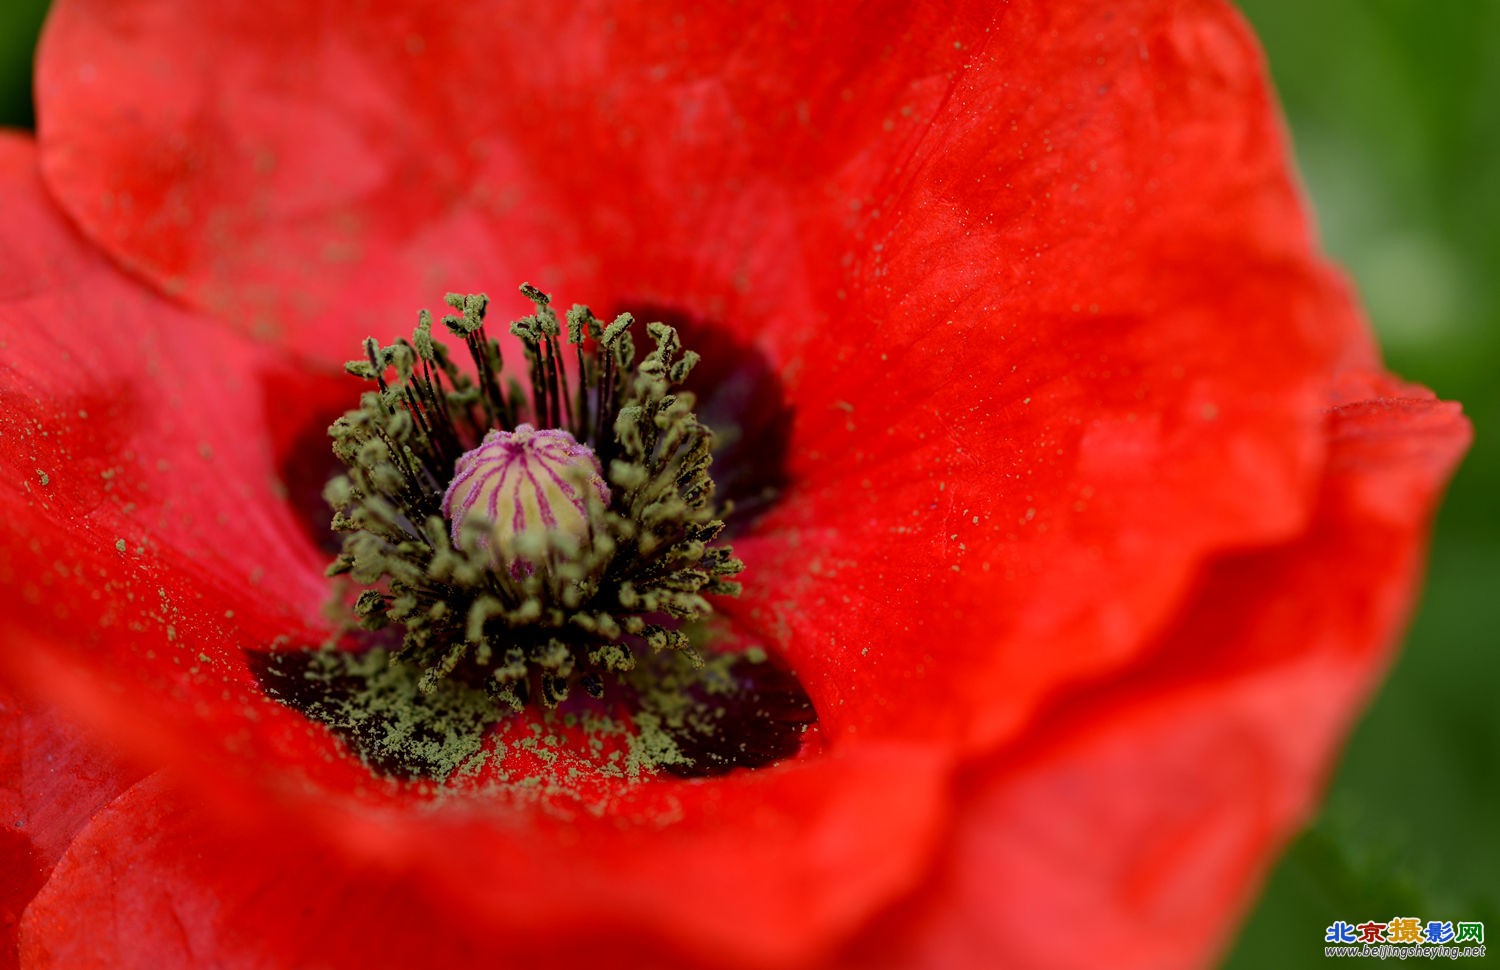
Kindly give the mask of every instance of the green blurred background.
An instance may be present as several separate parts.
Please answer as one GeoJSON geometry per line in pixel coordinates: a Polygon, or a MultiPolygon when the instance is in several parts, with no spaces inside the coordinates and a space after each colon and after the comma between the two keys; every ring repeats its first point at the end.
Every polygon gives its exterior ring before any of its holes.
{"type": "MultiPolygon", "coordinates": [[[[1326,248],[1356,276],[1394,371],[1464,403],[1478,430],[1475,448],[1458,476],[1438,526],[1426,596],[1402,656],[1345,752],[1321,814],[1284,855],[1226,962],[1228,970],[1322,965],[1323,928],[1334,919],[1383,921],[1396,916],[1485,921],[1490,933],[1500,932],[1500,728],[1495,688],[1500,682],[1500,440],[1486,431],[1500,426],[1500,130],[1500,0],[1243,0],[1242,6],[1261,36],[1288,114],[1306,184],[1317,208],[1326,248]]],[[[30,126],[29,61],[46,0],[0,0],[0,124],[30,126]]]]}

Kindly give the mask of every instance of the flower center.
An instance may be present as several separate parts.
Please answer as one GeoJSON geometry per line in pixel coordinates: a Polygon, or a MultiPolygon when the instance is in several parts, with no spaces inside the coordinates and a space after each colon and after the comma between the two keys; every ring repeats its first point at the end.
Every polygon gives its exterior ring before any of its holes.
{"type": "Polygon", "coordinates": [[[346,370],[373,386],[329,431],[344,469],[325,489],[343,545],[328,574],[339,578],[338,604],[352,604],[351,630],[316,655],[265,654],[256,666],[268,691],[341,732],[372,766],[397,775],[445,776],[481,747],[482,736],[510,712],[567,712],[590,703],[613,719],[624,709],[638,734],[666,726],[670,737],[644,745],[658,755],[649,768],[704,775],[790,755],[813,713],[795,680],[756,651],[717,659],[707,647],[714,598],[738,595],[741,564],[719,539],[727,513],[709,473],[713,435],[695,416],[695,396],[683,387],[699,356],[682,348],[676,329],[656,322],[645,328],[654,348],[638,357],[628,313],[606,324],[580,305],[559,319],[545,293],[522,285],[536,312],[509,327],[521,343],[529,388],[506,376],[500,343],[485,334],[486,296],[450,294],[443,326],[463,341],[472,366],[462,369],[433,333],[434,318],[423,310],[413,337],[384,347],[371,338],[346,370]],[[412,737],[426,738],[417,756],[402,758],[412,737]],[[375,708],[377,725],[405,724],[394,732],[370,729],[375,708]],[[459,739],[435,753],[433,739],[459,739]]]}

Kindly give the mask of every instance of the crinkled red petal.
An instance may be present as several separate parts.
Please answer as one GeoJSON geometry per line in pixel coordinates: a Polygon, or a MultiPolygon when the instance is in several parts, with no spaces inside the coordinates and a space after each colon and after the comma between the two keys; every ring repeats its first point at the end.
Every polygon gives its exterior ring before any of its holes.
{"type": "MultiPolygon", "coordinates": [[[[226,837],[154,779],[134,787],[92,822],[27,915],[23,951],[28,967],[88,970],[136,966],[173,970],[211,966],[283,968],[316,966],[325,968],[511,966],[545,958],[548,966],[560,966],[550,941],[501,936],[466,921],[385,874],[356,871],[313,845],[294,839],[271,843],[226,837]]],[[[595,966],[615,965],[641,954],[635,941],[612,940],[605,946],[594,940],[595,966]]],[[[580,950],[579,941],[569,936],[562,941],[580,950]]]]}
{"type": "MultiPolygon", "coordinates": [[[[888,897],[910,882],[911,855],[925,855],[933,839],[913,829],[912,816],[931,813],[932,763],[923,755],[866,752],[797,770],[740,774],[724,782],[676,786],[668,799],[675,814],[654,818],[516,812],[507,814],[470,805],[467,827],[438,812],[420,858],[390,859],[402,846],[377,844],[386,835],[405,838],[376,816],[343,820],[367,828],[350,836],[368,841],[362,853],[318,839],[316,830],[228,828],[184,798],[148,781],[119,800],[78,839],[30,910],[22,934],[22,951],[37,967],[198,966],[211,956],[237,966],[404,966],[392,955],[426,953],[425,966],[459,966],[544,956],[555,966],[669,965],[679,959],[699,965],[756,967],[801,964],[852,931],[868,913],[870,895],[888,897]],[[462,883],[433,879],[434,868],[464,875],[462,883]]],[[[418,812],[404,822],[408,830],[421,824],[418,812]]]]}
{"type": "Polygon", "coordinates": [[[0,241],[0,457],[0,536],[8,553],[0,563],[0,581],[11,603],[4,619],[8,643],[0,663],[96,715],[123,744],[198,745],[186,734],[222,732],[226,744],[246,727],[242,695],[255,689],[240,652],[283,635],[317,638],[326,626],[317,613],[327,596],[321,561],[283,499],[267,410],[287,403],[268,401],[264,386],[273,370],[261,348],[179,310],[121,274],[68,226],[40,189],[33,146],[17,136],[0,137],[0,180],[7,198],[7,224],[0,241]]]}
{"type": "Polygon", "coordinates": [[[1457,407],[1380,377],[1345,382],[1364,386],[1328,414],[1330,459],[1314,522],[1304,537],[1274,549],[1225,558],[1204,575],[1186,612],[1160,640],[1146,664],[1126,678],[1071,697],[1043,722],[1020,752],[969,769],[959,823],[942,865],[906,906],[890,914],[850,955],[854,967],[873,957],[900,966],[1052,968],[1192,968],[1210,963],[1273,853],[1312,810],[1342,737],[1383,672],[1413,599],[1431,512],[1471,433],[1457,407]]]}
{"type": "Polygon", "coordinates": [[[609,0],[557,7],[504,0],[437,6],[382,0],[358,7],[284,0],[179,7],[161,0],[67,0],[54,6],[39,62],[38,96],[49,182],[92,239],[164,290],[340,357],[371,319],[405,319],[413,296],[440,287],[502,288],[523,277],[581,298],[677,303],[750,333],[771,327],[783,352],[821,327],[865,328],[877,288],[937,326],[977,285],[990,313],[1053,295],[1056,313],[1145,308],[1136,275],[1168,269],[1148,258],[1168,245],[1189,276],[1223,263],[1199,242],[1256,240],[1272,254],[1301,260],[1303,224],[1291,202],[1255,51],[1227,6],[1216,2],[993,4],[771,3],[745,9],[609,0]],[[908,292],[886,277],[910,260],[951,268],[908,292]]]}
{"type": "Polygon", "coordinates": [[[752,593],[738,612],[795,663],[833,733],[953,737],[982,748],[1012,733],[1053,690],[1125,664],[1165,622],[1205,554],[1284,540],[1305,523],[1318,479],[1327,374],[1372,354],[1347,296],[1313,255],[1255,46],[1235,14],[1220,2],[771,4],[748,8],[643,3],[418,5],[384,1],[352,11],[297,2],[193,5],[65,0],[55,7],[41,55],[38,86],[47,183],[87,235],[159,288],[319,354],[343,357],[370,329],[392,335],[440,289],[502,289],[523,278],[602,308],[671,307],[754,340],[783,374],[792,415],[790,491],[743,549],[752,593]]]}
{"type": "MultiPolygon", "coordinates": [[[[115,752],[82,735],[53,711],[15,695],[0,684],[0,970],[18,967],[17,932],[21,915],[78,832],[96,811],[131,786],[143,773],[122,761],[115,752]]],[[[7,642],[7,649],[21,646],[7,642]]]]}

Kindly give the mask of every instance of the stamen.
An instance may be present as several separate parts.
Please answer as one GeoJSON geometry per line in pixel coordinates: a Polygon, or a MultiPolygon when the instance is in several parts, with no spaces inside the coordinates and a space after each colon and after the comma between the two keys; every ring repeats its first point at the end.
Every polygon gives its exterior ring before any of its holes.
{"type": "Polygon", "coordinates": [[[400,628],[398,659],[425,670],[419,687],[429,694],[445,677],[480,675],[497,696],[517,708],[532,700],[555,705],[578,683],[592,694],[635,664],[643,651],[692,650],[680,625],[711,613],[710,597],[737,594],[740,564],[727,546],[715,545],[726,510],[715,500],[710,468],[711,433],[694,416],[694,396],[681,388],[698,357],[682,349],[675,329],[654,322],[646,328],[656,347],[637,363],[628,313],[605,325],[583,306],[567,313],[567,341],[575,347],[576,374],[566,373],[558,339],[563,329],[545,293],[522,285],[536,312],[510,325],[526,356],[530,394],[504,376],[500,345],[483,331],[489,300],[483,295],[450,295],[443,325],[465,343],[475,376],[463,372],[432,334],[433,317],[423,311],[412,338],[386,347],[366,340],[364,358],[345,367],[375,387],[330,429],[335,453],[348,469],[324,491],[345,544],[329,571],[366,587],[353,601],[353,611],[365,629],[400,628]]]}

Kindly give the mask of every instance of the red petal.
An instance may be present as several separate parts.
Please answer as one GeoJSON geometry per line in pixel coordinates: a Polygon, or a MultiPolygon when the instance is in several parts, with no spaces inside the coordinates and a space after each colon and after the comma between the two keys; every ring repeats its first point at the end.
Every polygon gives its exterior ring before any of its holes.
{"type": "Polygon", "coordinates": [[[968,295],[1011,327],[1041,301],[1057,314],[1170,308],[1174,276],[1217,277],[1243,249],[1300,263],[1307,245],[1254,47],[1231,12],[1215,2],[1058,3],[1023,8],[971,2],[945,9],[901,3],[762,4],[755,11],[604,0],[562,8],[502,0],[433,7],[386,0],[359,8],[282,2],[178,7],[163,0],[65,0],[54,6],[39,59],[38,96],[48,183],[88,235],[162,289],[342,359],[375,320],[406,321],[415,299],[444,287],[507,287],[527,277],[573,298],[675,305],[751,334],[770,328],[783,361],[799,341],[832,323],[841,335],[912,311],[940,326],[968,295]]]}
{"type": "MultiPolygon", "coordinates": [[[[424,965],[459,966],[545,955],[552,966],[666,965],[682,953],[714,966],[775,966],[804,961],[853,928],[876,900],[909,884],[912,862],[930,846],[930,824],[911,827],[912,816],[931,813],[931,762],[896,752],[837,759],[801,770],[748,773],[714,785],[678,785],[671,797],[678,815],[653,820],[517,813],[506,826],[493,818],[463,827],[430,813],[436,828],[420,856],[391,866],[388,846],[370,845],[363,856],[329,849],[302,830],[229,830],[148,780],[99,816],[73,846],[29,911],[22,935],[22,953],[38,967],[197,966],[210,954],[232,966],[405,966],[397,955],[425,954],[424,965]],[[433,867],[464,874],[463,882],[433,881],[433,867]]],[[[378,816],[365,816],[365,840],[384,836],[378,816]]]]}
{"type": "Polygon", "coordinates": [[[40,188],[33,146],[16,136],[0,137],[0,184],[8,201],[6,231],[0,238],[0,436],[0,526],[0,587],[7,599],[0,669],[151,764],[190,762],[205,789],[246,805],[244,785],[296,785],[280,766],[289,758],[306,774],[350,784],[373,783],[359,764],[328,756],[337,745],[294,713],[266,699],[245,664],[244,649],[263,649],[283,635],[305,645],[325,636],[323,554],[312,545],[280,494],[275,414],[321,403],[307,394],[289,402],[271,396],[287,387],[283,369],[257,346],[195,319],[125,277],[66,225],[40,188]]]}
{"type": "Polygon", "coordinates": [[[77,833],[93,813],[131,785],[142,773],[121,763],[114,753],[84,738],[54,714],[13,696],[0,684],[0,970],[17,966],[16,933],[21,915],[77,833]]]}
{"type": "Polygon", "coordinates": [[[1339,743],[1385,667],[1410,605],[1431,511],[1470,434],[1456,406],[1433,401],[1423,391],[1365,379],[1366,394],[1408,395],[1345,403],[1329,415],[1331,458],[1314,525],[1305,537],[1277,549],[1227,558],[1204,578],[1187,612],[1157,646],[1147,666],[1127,679],[1072,698],[1049,717],[1022,752],[970,771],[966,809],[942,868],[862,951],[899,965],[959,967],[1076,967],[1167,968],[1204,966],[1221,944],[1272,854],[1312,809],[1339,743]]]}
{"type": "Polygon", "coordinates": [[[104,968],[147,966],[168,970],[206,966],[271,967],[474,966],[494,961],[500,952],[514,953],[514,941],[482,938],[417,895],[373,874],[354,872],[301,843],[267,844],[226,839],[154,779],[138,785],[96,817],[27,914],[22,951],[29,967],[104,968]]]}
{"type": "Polygon", "coordinates": [[[59,678],[57,690],[80,702],[86,716],[112,711],[104,720],[127,735],[163,731],[140,713],[142,698],[148,696],[162,721],[193,721],[208,703],[257,692],[239,652],[280,635],[322,629],[316,613],[327,594],[319,553],[308,543],[278,491],[279,473],[265,412],[284,403],[266,400],[269,365],[257,347],[196,320],[127,279],[69,229],[41,191],[31,144],[9,135],[0,139],[0,180],[8,200],[6,232],[0,239],[0,434],[8,444],[0,452],[0,535],[8,554],[0,564],[0,580],[13,604],[4,617],[11,644],[0,662],[37,680],[59,678]],[[90,672],[76,681],[66,670],[90,672]]]}

